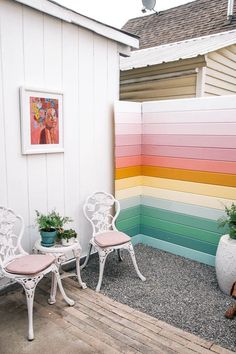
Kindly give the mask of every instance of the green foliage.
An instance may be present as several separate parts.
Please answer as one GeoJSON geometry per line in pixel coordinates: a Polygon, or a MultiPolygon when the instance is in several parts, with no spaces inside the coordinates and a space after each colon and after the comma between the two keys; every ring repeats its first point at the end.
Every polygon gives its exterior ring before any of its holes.
{"type": "Polygon", "coordinates": [[[60,239],[69,239],[74,237],[75,239],[77,235],[77,234],[75,230],[71,229],[68,229],[64,230],[62,229],[58,232],[57,237],[60,239]]]}
{"type": "Polygon", "coordinates": [[[226,225],[228,225],[229,229],[229,234],[230,238],[235,239],[236,239],[236,206],[233,202],[230,207],[225,206],[225,209],[226,217],[223,217],[218,220],[219,222],[219,227],[223,227],[226,225]]]}
{"type": "Polygon", "coordinates": [[[43,214],[36,210],[36,222],[38,226],[39,230],[48,231],[57,230],[57,231],[63,228],[64,225],[69,222],[74,221],[68,217],[64,217],[60,216],[60,214],[54,210],[47,214],[43,214]]]}

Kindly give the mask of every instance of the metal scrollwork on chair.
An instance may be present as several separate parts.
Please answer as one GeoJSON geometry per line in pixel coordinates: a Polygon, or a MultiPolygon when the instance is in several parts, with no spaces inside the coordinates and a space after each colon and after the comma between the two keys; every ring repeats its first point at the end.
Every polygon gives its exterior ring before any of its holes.
{"type": "Polygon", "coordinates": [[[122,260],[120,253],[120,249],[126,249],[130,254],[136,271],[139,277],[143,281],[147,280],[140,272],[137,265],[131,239],[129,236],[117,230],[115,223],[120,211],[120,204],[111,194],[104,192],[96,192],[88,197],[84,205],[84,213],[91,225],[93,230],[91,240],[90,240],[88,253],[84,263],[81,268],[83,268],[87,265],[92,247],[96,249],[99,255],[99,278],[96,291],[100,291],[106,259],[109,253],[114,250],[118,250],[119,260],[122,260]]]}
{"type": "MultiPolygon", "coordinates": [[[[25,290],[28,312],[28,340],[34,340],[33,321],[33,305],[35,290],[38,283],[46,273],[52,272],[54,281],[56,281],[61,291],[63,298],[70,306],[74,305],[74,301],[67,297],[62,286],[57,265],[55,261],[55,257],[48,255],[30,255],[26,252],[24,250],[21,245],[21,241],[24,231],[24,222],[22,217],[14,213],[13,210],[2,207],[0,207],[0,271],[2,275],[11,279],[21,284],[25,290]]],[[[51,291],[51,297],[55,302],[53,289],[51,291]]],[[[55,282],[52,288],[55,289],[55,282]]]]}

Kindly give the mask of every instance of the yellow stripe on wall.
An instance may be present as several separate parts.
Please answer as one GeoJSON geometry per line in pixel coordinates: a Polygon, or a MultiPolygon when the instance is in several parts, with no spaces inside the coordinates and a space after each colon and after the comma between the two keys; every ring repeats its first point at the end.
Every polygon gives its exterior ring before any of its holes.
{"type": "Polygon", "coordinates": [[[211,208],[223,210],[224,209],[224,205],[228,205],[229,207],[233,201],[232,199],[228,199],[220,198],[209,196],[195,194],[183,192],[170,190],[167,189],[155,188],[143,186],[143,194],[141,195],[150,196],[156,198],[180,202],[188,204],[196,205],[211,208]]]}
{"type": "Polygon", "coordinates": [[[115,195],[118,200],[126,199],[127,198],[136,196],[141,195],[142,195],[142,186],[137,186],[139,187],[127,188],[129,189],[116,190],[116,191],[115,195]]]}
{"type": "Polygon", "coordinates": [[[142,166],[142,174],[146,176],[171,179],[178,180],[193,182],[201,183],[218,185],[232,187],[236,187],[236,175],[232,174],[214,173],[215,172],[197,171],[189,170],[173,168],[169,168],[153,166],[142,166]]]}
{"type": "Polygon", "coordinates": [[[115,189],[116,191],[119,190],[135,187],[140,186],[142,186],[142,176],[136,176],[138,177],[133,177],[122,179],[116,180],[115,183],[115,189]]]}
{"type": "Polygon", "coordinates": [[[143,176],[143,185],[145,186],[172,190],[186,192],[188,193],[204,195],[216,197],[233,200],[236,200],[236,188],[214,185],[182,181],[169,179],[151,177],[143,176]]]}

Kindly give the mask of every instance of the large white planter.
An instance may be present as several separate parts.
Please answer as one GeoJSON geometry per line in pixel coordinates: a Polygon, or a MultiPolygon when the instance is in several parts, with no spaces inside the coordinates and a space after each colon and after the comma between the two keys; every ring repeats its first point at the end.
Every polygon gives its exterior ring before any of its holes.
{"type": "Polygon", "coordinates": [[[229,237],[229,235],[223,235],[220,240],[217,250],[215,262],[217,280],[220,288],[224,293],[230,295],[233,285],[236,281],[236,240],[229,237]]]}

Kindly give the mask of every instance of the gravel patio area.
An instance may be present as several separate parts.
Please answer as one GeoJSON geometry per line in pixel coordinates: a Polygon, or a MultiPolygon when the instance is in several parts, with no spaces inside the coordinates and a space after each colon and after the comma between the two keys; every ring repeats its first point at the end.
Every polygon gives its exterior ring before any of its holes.
{"type": "MultiPolygon", "coordinates": [[[[236,318],[233,320],[229,320],[224,317],[224,313],[229,306],[234,304],[235,300],[221,292],[217,284],[214,268],[197,262],[143,245],[136,245],[135,250],[136,258],[140,269],[143,275],[147,278],[146,282],[142,282],[137,276],[128,253],[123,253],[124,258],[123,262],[118,262],[117,254],[113,253],[108,256],[106,263],[101,293],[115,300],[128,305],[184,330],[214,342],[226,348],[236,351],[236,318]]],[[[81,274],[88,287],[95,289],[98,279],[98,258],[95,254],[90,260],[86,268],[82,270],[81,274]]]]}

